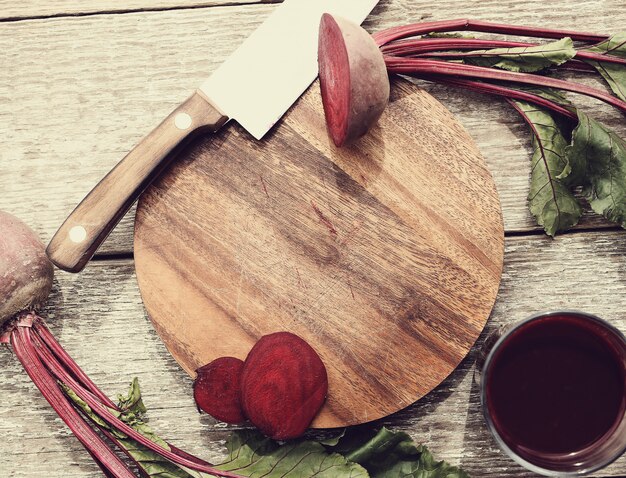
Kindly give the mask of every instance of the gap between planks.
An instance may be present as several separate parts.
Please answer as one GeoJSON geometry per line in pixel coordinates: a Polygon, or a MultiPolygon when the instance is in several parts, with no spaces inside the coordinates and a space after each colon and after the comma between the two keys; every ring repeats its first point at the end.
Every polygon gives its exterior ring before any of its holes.
{"type": "MultiPolygon", "coordinates": [[[[583,234],[606,233],[618,232],[624,230],[619,226],[613,226],[609,225],[603,226],[601,225],[597,227],[586,227],[576,228],[557,234],[557,238],[566,235],[583,234]]],[[[117,261],[134,260],[134,252],[132,251],[118,251],[98,253],[92,258],[92,261],[100,262],[109,261],[117,261]]],[[[546,235],[542,229],[524,230],[517,230],[513,230],[505,231],[504,238],[521,238],[538,236],[541,237],[546,235]]]]}
{"type": "Polygon", "coordinates": [[[75,18],[105,15],[119,15],[137,13],[162,12],[180,10],[193,10],[222,7],[239,7],[262,4],[275,4],[282,3],[283,0],[247,0],[238,1],[234,0],[232,1],[211,1],[190,5],[178,5],[149,7],[122,8],[109,10],[103,9],[98,9],[90,11],[64,12],[53,13],[38,15],[16,15],[4,17],[0,17],[0,24],[27,21],[34,21],[63,18],[75,18]]]}

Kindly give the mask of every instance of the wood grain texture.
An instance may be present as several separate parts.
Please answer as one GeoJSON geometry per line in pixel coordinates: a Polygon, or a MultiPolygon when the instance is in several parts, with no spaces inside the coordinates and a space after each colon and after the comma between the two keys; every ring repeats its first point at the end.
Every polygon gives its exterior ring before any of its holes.
{"type": "MultiPolygon", "coordinates": [[[[12,165],[0,173],[1,206],[30,223],[46,242],[80,200],[138,141],[194,90],[273,9],[274,5],[242,6],[96,16],[2,23],[0,27],[0,48],[11,67],[0,69],[0,131],[4,145],[0,150],[0,163],[12,165]]],[[[526,207],[531,146],[527,129],[513,111],[500,100],[425,83],[424,87],[454,113],[477,143],[495,179],[503,207],[505,231],[529,231],[537,228],[526,207]]],[[[436,9],[424,0],[383,0],[366,22],[366,29],[372,31],[413,21],[468,17],[494,21],[611,32],[622,30],[626,22],[626,13],[619,0],[573,2],[568,0],[516,2],[512,0],[459,2],[442,0],[436,9]]],[[[132,216],[124,219],[104,246],[103,253],[129,253],[132,249],[132,216]]],[[[626,127],[623,117],[597,102],[586,102],[595,115],[626,137],[626,127]]],[[[580,223],[583,228],[608,226],[604,219],[587,214],[580,223]]]]}
{"type": "Polygon", "coordinates": [[[28,0],[20,2],[15,2],[7,0],[0,0],[0,20],[19,20],[51,17],[121,13],[126,13],[148,11],[159,11],[173,9],[193,9],[217,6],[228,6],[240,4],[269,3],[279,3],[283,0],[141,0],[94,0],[87,2],[78,2],[74,0],[46,0],[42,1],[34,0],[28,0]]]}
{"type": "MultiPolygon", "coordinates": [[[[79,200],[156,124],[179,103],[273,10],[271,4],[9,22],[0,24],[0,48],[7,68],[0,69],[0,132],[4,140],[0,153],[0,208],[18,214],[47,241],[79,200]]],[[[210,460],[220,460],[228,430],[194,410],[190,380],[169,355],[144,314],[131,262],[97,261],[79,276],[59,273],[49,311],[54,314],[53,328],[73,355],[110,395],[123,391],[134,374],[140,376],[154,427],[172,442],[210,460]]],[[[546,308],[577,307],[601,315],[625,331],[625,243],[623,232],[573,233],[552,240],[541,237],[510,237],[507,241],[503,282],[488,329],[546,308]]],[[[7,350],[0,350],[0,363],[5,377],[0,382],[0,475],[14,477],[101,477],[101,472],[56,417],[7,350]]],[[[438,457],[462,464],[476,477],[533,477],[500,453],[485,429],[479,410],[477,390],[472,386],[472,354],[439,387],[412,406],[382,422],[429,444],[438,457]]],[[[536,230],[525,204],[528,187],[530,144],[524,125],[510,109],[497,100],[429,84],[423,86],[455,114],[477,142],[493,174],[501,197],[507,232],[536,230]]],[[[483,0],[427,2],[423,0],[383,0],[365,24],[369,31],[413,21],[468,17],[494,21],[608,32],[623,30],[626,20],[622,0],[546,1],[483,0]]],[[[90,5],[111,5],[59,0],[46,12],[49,2],[0,2],[0,18],[11,8],[36,8],[44,16],[70,8],[90,10],[90,5]]],[[[132,211],[105,244],[104,254],[132,251],[132,211]]],[[[626,136],[623,118],[594,102],[587,102],[591,111],[626,136]]],[[[593,476],[626,476],[625,457],[593,476]]],[[[595,216],[585,216],[581,227],[606,227],[606,223],[595,216]]],[[[171,1],[185,6],[184,0],[171,1]]]]}
{"type": "MultiPolygon", "coordinates": [[[[152,426],[174,444],[209,460],[219,461],[224,455],[223,441],[232,427],[225,427],[205,415],[198,415],[193,403],[190,380],[170,355],[153,329],[143,309],[131,261],[98,261],[90,264],[81,275],[58,273],[47,314],[53,332],[78,362],[111,397],[124,390],[135,375],[140,378],[152,426]]],[[[539,237],[513,237],[506,240],[504,271],[499,296],[487,327],[479,341],[479,346],[487,333],[500,325],[518,320],[541,310],[572,307],[598,314],[626,333],[626,240],[623,232],[568,234],[555,240],[539,237]]],[[[473,380],[474,351],[442,384],[415,404],[378,423],[410,433],[416,440],[426,443],[438,457],[464,466],[473,477],[533,477],[500,452],[485,427],[479,407],[479,394],[473,380]]],[[[0,445],[0,468],[3,476],[30,478],[43,476],[101,477],[99,470],[51,410],[22,370],[12,354],[2,348],[0,358],[3,378],[0,382],[0,435],[4,437],[0,445]]],[[[617,477],[626,475],[626,457],[622,458],[593,477],[617,477]]]]}
{"type": "Polygon", "coordinates": [[[466,355],[488,319],[498,289],[503,257],[503,229],[497,192],[482,157],[468,135],[440,103],[408,82],[397,80],[389,104],[372,133],[349,148],[335,148],[326,133],[319,88],[316,82],[269,135],[259,143],[240,127],[228,127],[207,140],[201,140],[143,194],[138,204],[135,228],[135,259],[142,298],[156,329],[175,358],[189,373],[221,356],[244,357],[262,335],[280,331],[293,332],[305,339],[320,355],[329,373],[329,391],[326,403],[314,421],[315,427],[337,427],[368,422],[403,408],[437,386],[466,355]],[[428,368],[413,368],[413,363],[430,363],[428,368]]]}
{"type": "MultiPolygon", "coordinates": [[[[245,39],[272,9],[271,5],[253,5],[241,7],[224,7],[207,9],[6,23],[0,24],[0,46],[10,67],[0,70],[0,130],[4,139],[0,154],[1,207],[26,221],[47,242],[72,210],[99,181],[150,131],[187,98],[236,46],[245,39]]],[[[105,244],[104,253],[129,253],[132,249],[132,216],[124,219],[105,244]]]]}

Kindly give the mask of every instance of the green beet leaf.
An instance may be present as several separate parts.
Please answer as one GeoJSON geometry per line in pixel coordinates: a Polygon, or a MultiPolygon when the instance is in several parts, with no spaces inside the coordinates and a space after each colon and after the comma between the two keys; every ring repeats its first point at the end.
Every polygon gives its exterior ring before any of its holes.
{"type": "Polygon", "coordinates": [[[527,47],[500,48],[484,50],[478,50],[470,52],[472,56],[464,57],[464,62],[480,66],[493,67],[518,72],[536,72],[552,66],[558,66],[573,58],[576,53],[571,39],[567,37],[560,40],[536,46],[527,47]]]}
{"type": "MultiPolygon", "coordinates": [[[[626,101],[626,66],[614,63],[591,61],[586,62],[590,64],[600,73],[616,96],[625,101],[626,101]]],[[[605,41],[586,49],[589,51],[621,58],[626,59],[626,32],[621,32],[614,35],[605,41]]]]}
{"type": "Polygon", "coordinates": [[[227,445],[229,454],[227,460],[216,468],[246,477],[287,478],[308,478],[312,477],[321,478],[369,478],[367,471],[357,463],[350,462],[343,456],[337,453],[330,452],[321,443],[313,441],[306,441],[290,442],[280,445],[272,440],[262,436],[259,432],[248,430],[234,432],[227,445]]]}
{"type": "Polygon", "coordinates": [[[577,162],[587,164],[584,193],[594,211],[611,221],[617,223],[626,228],[626,142],[606,127],[582,112],[578,111],[579,122],[573,133],[572,143],[567,149],[567,154],[570,162],[577,162]]]}
{"type": "MultiPolygon", "coordinates": [[[[322,440],[298,440],[281,444],[265,437],[257,430],[243,430],[234,432],[227,442],[228,458],[216,468],[245,477],[291,478],[470,478],[465,472],[442,461],[436,461],[424,445],[416,445],[406,433],[394,433],[384,428],[377,432],[355,427],[342,432],[338,437],[322,440]]],[[[178,466],[140,445],[122,433],[109,427],[95,412],[68,387],[61,384],[68,397],[97,427],[111,432],[117,439],[121,447],[131,455],[146,476],[153,478],[211,478],[208,474],[178,466]]],[[[142,401],[138,380],[134,378],[127,395],[118,397],[120,412],[110,410],[135,430],[166,449],[171,449],[142,419],[147,410],[142,401]]]]}
{"type": "Polygon", "coordinates": [[[416,445],[409,435],[403,432],[393,432],[383,427],[379,432],[357,429],[350,429],[333,449],[351,461],[359,463],[367,470],[372,478],[469,478],[468,474],[464,471],[443,461],[436,461],[425,445],[416,445]]]}
{"type": "Polygon", "coordinates": [[[528,198],[530,211],[548,235],[553,236],[558,232],[566,230],[576,224],[582,215],[582,210],[581,206],[568,187],[568,179],[572,174],[579,175],[585,168],[574,157],[571,163],[566,154],[567,142],[555,120],[543,109],[525,102],[515,101],[516,104],[525,120],[531,128],[533,152],[531,162],[531,168],[530,189],[528,198]]]}
{"type": "Polygon", "coordinates": [[[140,416],[146,413],[147,410],[143,402],[138,379],[135,377],[131,382],[128,393],[126,395],[118,394],[118,406],[122,411],[131,413],[135,416],[140,416]]]}
{"type": "Polygon", "coordinates": [[[571,111],[575,111],[575,108],[572,102],[567,99],[562,92],[556,89],[547,87],[543,87],[532,85],[515,85],[513,88],[517,90],[525,91],[536,95],[542,97],[567,108],[571,110],[571,111]]]}
{"type": "MultiPolygon", "coordinates": [[[[68,387],[62,384],[63,389],[66,394],[79,409],[100,428],[110,431],[116,438],[121,447],[125,449],[146,475],[152,478],[202,478],[209,477],[191,470],[187,471],[141,445],[126,435],[112,428],[105,422],[82,400],[68,387]]],[[[117,416],[123,421],[150,440],[169,450],[169,445],[162,439],[143,421],[142,416],[147,411],[142,401],[138,380],[135,378],[131,384],[129,392],[126,396],[120,395],[118,405],[122,411],[111,410],[111,413],[117,416]]]]}
{"type": "Polygon", "coordinates": [[[436,461],[425,446],[415,444],[408,434],[400,432],[392,432],[384,428],[378,431],[358,427],[346,430],[341,436],[331,440],[290,442],[280,445],[255,431],[240,431],[233,434],[228,444],[229,458],[218,468],[248,477],[289,478],[335,477],[408,478],[470,478],[464,471],[443,461],[436,461]]]}

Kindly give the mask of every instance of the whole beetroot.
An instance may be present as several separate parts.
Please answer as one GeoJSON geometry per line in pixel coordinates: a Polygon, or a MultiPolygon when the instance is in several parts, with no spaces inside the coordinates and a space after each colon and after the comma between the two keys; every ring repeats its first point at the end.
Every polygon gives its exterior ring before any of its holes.
{"type": "Polygon", "coordinates": [[[135,468],[139,469],[143,477],[149,475],[145,465],[137,462],[132,468],[117,455],[111,444],[121,447],[117,439],[119,433],[127,436],[163,458],[184,467],[199,471],[211,476],[228,477],[241,477],[236,474],[215,469],[212,465],[173,446],[164,447],[136,431],[110,410],[121,411],[80,368],[52,335],[37,311],[46,301],[52,286],[53,268],[46,256],[44,247],[35,234],[24,223],[7,213],[0,211],[0,342],[10,344],[15,355],[43,396],[87,450],[108,478],[136,478],[135,468]],[[107,422],[111,432],[102,431],[111,441],[105,441],[101,435],[94,430],[96,423],[75,408],[76,402],[63,390],[70,390],[92,410],[103,422],[107,422]]]}
{"type": "Polygon", "coordinates": [[[279,332],[262,337],[251,350],[246,358],[241,376],[241,405],[246,416],[259,430],[269,437],[278,440],[292,439],[303,435],[325,401],[328,388],[328,381],[325,366],[315,350],[301,338],[288,332],[279,332]]]}
{"type": "MultiPolygon", "coordinates": [[[[73,407],[58,386],[58,377],[52,375],[47,366],[55,367],[57,359],[64,360],[65,353],[52,336],[37,312],[46,302],[52,287],[53,275],[53,266],[45,254],[45,247],[33,231],[24,223],[8,213],[0,211],[0,301],[0,342],[10,343],[16,356],[28,374],[50,404],[103,469],[111,472],[108,476],[114,476],[118,478],[129,478],[133,476],[126,466],[104,442],[73,407]]],[[[67,368],[78,377],[86,377],[70,363],[67,368]]]]}
{"type": "Polygon", "coordinates": [[[37,310],[44,305],[49,295],[52,285],[54,270],[45,253],[45,247],[35,233],[25,224],[15,217],[0,210],[0,328],[7,321],[23,311],[37,310]]]}

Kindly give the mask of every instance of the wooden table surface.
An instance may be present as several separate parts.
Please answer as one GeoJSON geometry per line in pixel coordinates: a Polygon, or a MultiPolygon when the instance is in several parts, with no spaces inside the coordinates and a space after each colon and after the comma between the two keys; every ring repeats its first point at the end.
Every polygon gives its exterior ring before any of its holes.
{"type": "MultiPolygon", "coordinates": [[[[21,2],[0,0],[0,138],[0,209],[11,212],[30,224],[46,242],[80,199],[145,134],[193,91],[276,6],[275,2],[247,0],[128,0],[123,4],[112,0],[72,1],[28,0],[21,2]]],[[[626,233],[594,215],[586,215],[576,229],[553,240],[543,235],[527,211],[530,144],[528,131],[516,114],[499,100],[420,83],[458,117],[480,147],[495,178],[502,204],[506,233],[505,269],[497,302],[479,345],[490,330],[545,309],[575,308],[601,315],[626,333],[626,233]]],[[[139,376],[153,427],[173,444],[213,461],[220,461],[229,428],[196,411],[191,394],[191,380],[174,362],[152,328],[141,303],[134,272],[132,252],[132,217],[129,213],[82,275],[58,272],[47,314],[52,330],[78,362],[112,396],[125,389],[132,377],[139,376]]],[[[8,349],[0,351],[0,477],[97,477],[101,472],[39,394],[8,349]]],[[[427,443],[437,456],[463,466],[474,477],[532,476],[498,451],[483,422],[473,378],[474,350],[440,387],[409,408],[380,422],[394,429],[408,431],[417,441],[427,443]]],[[[612,33],[625,28],[626,16],[622,0],[476,0],[466,1],[382,0],[364,25],[370,31],[415,21],[465,18],[612,33]]],[[[596,102],[586,102],[598,117],[626,137],[626,120],[596,102]]],[[[626,476],[626,456],[594,476],[626,476]]]]}

